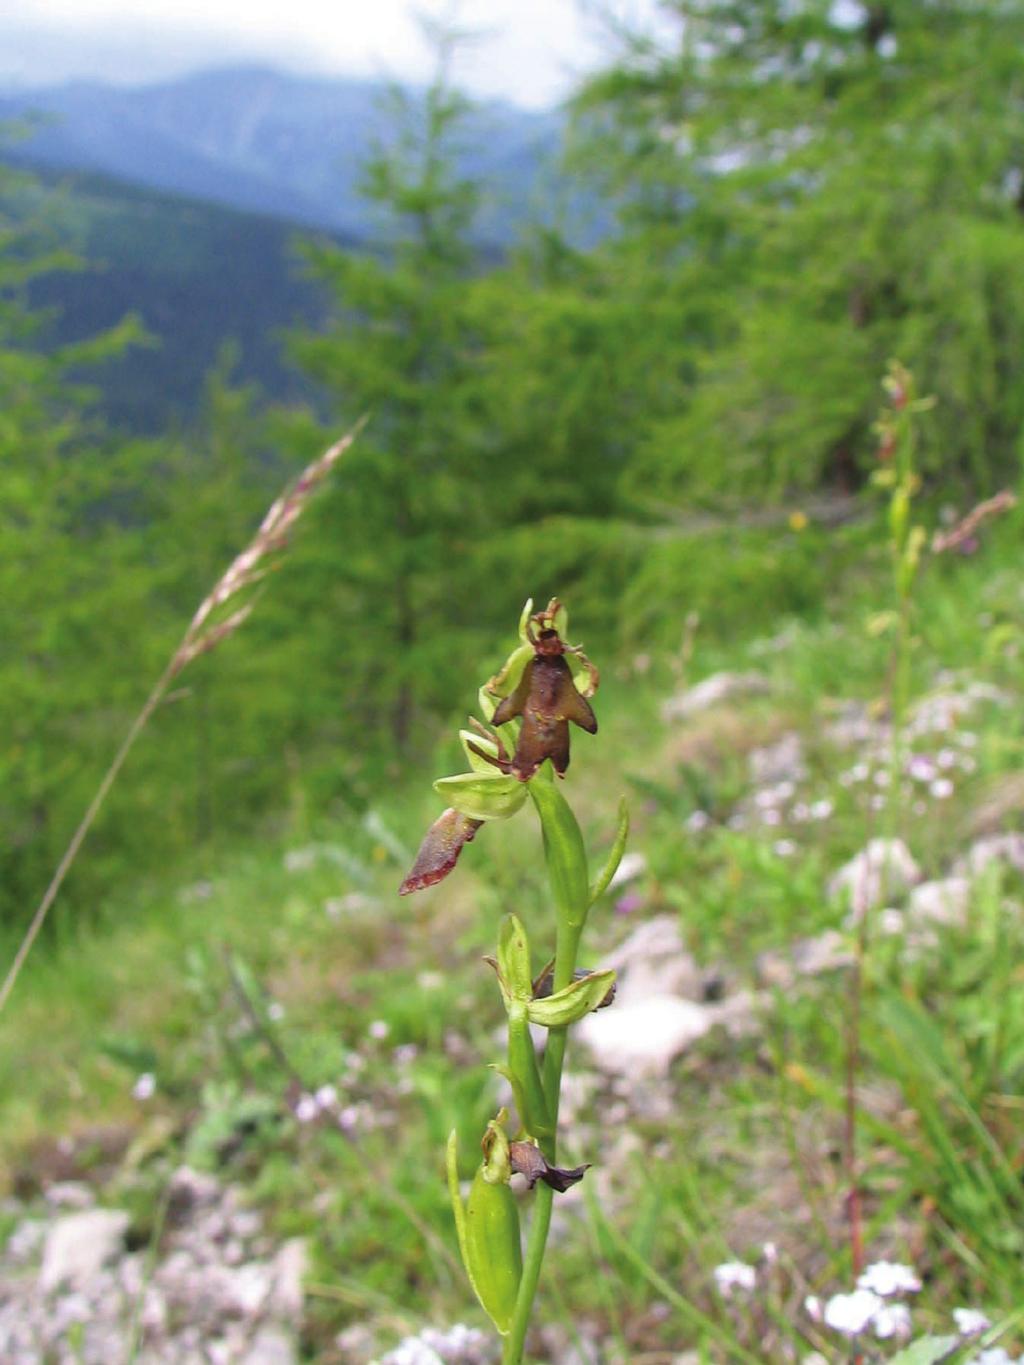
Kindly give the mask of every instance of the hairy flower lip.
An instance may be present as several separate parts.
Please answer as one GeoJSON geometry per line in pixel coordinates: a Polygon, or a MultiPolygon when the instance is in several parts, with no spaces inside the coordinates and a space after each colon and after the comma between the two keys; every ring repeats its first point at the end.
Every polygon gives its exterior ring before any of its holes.
{"type": "Polygon", "coordinates": [[[514,1141],[508,1145],[512,1171],[526,1176],[528,1188],[532,1189],[539,1179],[558,1192],[564,1192],[582,1179],[590,1163],[574,1168],[563,1168],[552,1165],[537,1146],[530,1142],[514,1141]]]}

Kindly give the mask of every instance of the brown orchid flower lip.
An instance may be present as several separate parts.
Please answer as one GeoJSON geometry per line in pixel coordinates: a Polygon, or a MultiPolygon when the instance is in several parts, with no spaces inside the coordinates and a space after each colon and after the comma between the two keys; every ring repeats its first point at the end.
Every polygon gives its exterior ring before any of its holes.
{"type": "Polygon", "coordinates": [[[569,721],[592,734],[598,731],[597,721],[588,700],[577,688],[565,654],[576,654],[587,669],[590,679],[588,692],[591,696],[599,684],[597,671],[578,647],[565,645],[553,624],[559,605],[556,598],[544,611],[534,614],[526,625],[527,638],[534,650],[534,657],[526,665],[516,688],[497,705],[491,722],[496,728],[517,716],[523,719],[512,762],[495,765],[527,782],[546,759],[550,758],[557,774],[564,776],[570,761],[569,721]]]}
{"type": "Polygon", "coordinates": [[[582,1179],[590,1163],[574,1168],[563,1168],[551,1165],[540,1149],[532,1143],[523,1141],[513,1141],[508,1144],[512,1171],[524,1175],[531,1190],[539,1179],[558,1192],[564,1192],[582,1179]]]}
{"type": "Polygon", "coordinates": [[[452,808],[447,808],[431,826],[421,844],[411,870],[399,888],[399,895],[405,895],[432,886],[444,879],[454,868],[465,844],[472,841],[483,822],[466,816],[452,808]]]}

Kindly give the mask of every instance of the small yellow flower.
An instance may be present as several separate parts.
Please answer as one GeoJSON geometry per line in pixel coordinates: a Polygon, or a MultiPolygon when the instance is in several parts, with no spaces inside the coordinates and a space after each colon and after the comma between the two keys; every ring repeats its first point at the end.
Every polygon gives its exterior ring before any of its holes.
{"type": "Polygon", "coordinates": [[[802,510],[795,510],[789,514],[788,523],[791,530],[795,532],[800,532],[806,529],[809,523],[807,515],[802,510]]]}

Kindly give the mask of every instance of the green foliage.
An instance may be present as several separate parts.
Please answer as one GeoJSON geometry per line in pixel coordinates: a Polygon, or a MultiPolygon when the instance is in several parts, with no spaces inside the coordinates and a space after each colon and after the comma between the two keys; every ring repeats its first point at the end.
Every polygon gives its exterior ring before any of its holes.
{"type": "Polygon", "coordinates": [[[591,80],[576,103],[603,186],[621,198],[622,228],[609,256],[630,262],[643,250],[677,309],[676,338],[662,337],[683,363],[666,406],[652,408],[629,475],[631,491],[676,498],[741,486],[770,492],[828,481],[849,485],[863,460],[874,403],[873,378],[896,353],[915,371],[924,391],[942,394],[942,410],[929,425],[921,456],[925,469],[988,486],[1017,471],[1024,390],[1013,376],[1024,308],[1019,134],[1013,114],[1024,80],[1018,56],[1024,34],[1024,9],[1017,3],[916,0],[854,9],[813,0],[674,0],[665,9],[679,20],[678,40],[662,49],[637,43],[616,68],[591,80]]]}

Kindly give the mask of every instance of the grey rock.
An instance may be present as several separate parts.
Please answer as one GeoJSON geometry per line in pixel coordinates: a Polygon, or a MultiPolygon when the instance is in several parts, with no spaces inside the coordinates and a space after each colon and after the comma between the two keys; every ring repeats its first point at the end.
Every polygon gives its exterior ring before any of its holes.
{"type": "Polygon", "coordinates": [[[848,966],[854,960],[847,940],[839,931],[830,930],[816,936],[796,941],[787,949],[766,951],[759,956],[757,964],[759,980],[766,986],[784,989],[793,985],[802,977],[816,975],[848,966]]]}
{"type": "Polygon", "coordinates": [[[169,1192],[170,1208],[173,1214],[189,1213],[201,1207],[213,1205],[222,1197],[222,1186],[213,1176],[195,1170],[184,1164],[176,1170],[171,1178],[169,1192]]]}
{"type": "Polygon", "coordinates": [[[110,1262],[124,1250],[124,1238],[130,1223],[128,1214],[120,1211],[96,1209],[63,1217],[54,1222],[46,1236],[38,1287],[45,1293],[51,1293],[64,1283],[74,1288],[85,1287],[110,1262]]]}
{"type": "Polygon", "coordinates": [[[84,1210],[94,1207],[96,1203],[95,1192],[88,1184],[78,1181],[62,1181],[51,1184],[45,1191],[45,1197],[47,1204],[54,1208],[61,1208],[71,1210],[84,1210]]]}
{"type": "Polygon", "coordinates": [[[908,935],[925,925],[962,925],[966,922],[971,896],[971,882],[967,879],[959,876],[921,883],[912,891],[904,918],[908,935]]]}
{"type": "Polygon", "coordinates": [[[1008,706],[1012,699],[1005,691],[991,684],[976,680],[959,689],[951,686],[940,689],[922,698],[913,709],[908,729],[910,734],[942,733],[954,729],[961,719],[980,705],[1008,706]]]}
{"type": "Polygon", "coordinates": [[[365,1323],[355,1323],[346,1328],[336,1336],[334,1344],[341,1357],[341,1365],[368,1365],[377,1357],[377,1333],[365,1323]]]}
{"type": "Polygon", "coordinates": [[[798,781],[806,775],[806,765],[804,761],[802,739],[797,732],[788,732],[772,745],[752,750],[748,760],[752,782],[758,786],[772,785],[784,781],[798,781]]]}
{"type": "Polygon", "coordinates": [[[1024,874],[1024,833],[1010,832],[987,837],[977,840],[962,858],[958,859],[953,868],[954,875],[960,877],[977,877],[993,864],[1002,864],[1024,874]]]}
{"type": "Polygon", "coordinates": [[[270,1302],[273,1311],[286,1320],[297,1321],[301,1316],[304,1303],[304,1290],[303,1283],[309,1267],[309,1256],[306,1238],[291,1238],[282,1245],[274,1258],[271,1269],[272,1275],[270,1302]]]}
{"type": "Polygon", "coordinates": [[[703,994],[703,975],[693,957],[684,947],[678,918],[670,915],[660,915],[642,923],[602,961],[602,967],[612,968],[619,974],[615,1009],[662,994],[675,995],[699,1001],[703,994]]]}
{"type": "Polygon", "coordinates": [[[920,869],[901,839],[874,838],[864,848],[833,875],[828,884],[827,893],[830,901],[847,901],[854,923],[865,913],[905,894],[921,877],[920,869]]]}
{"type": "Polygon", "coordinates": [[[631,1077],[665,1074],[675,1058],[709,1031],[715,1022],[715,1009],[670,995],[658,994],[632,1003],[617,1001],[612,1008],[588,1015],[576,1026],[575,1033],[590,1050],[596,1066],[603,1072],[631,1077]]]}
{"type": "Polygon", "coordinates": [[[719,704],[740,698],[767,694],[770,690],[770,683],[765,675],[754,672],[747,673],[721,672],[710,676],[694,686],[666,701],[661,708],[662,719],[667,722],[686,719],[719,704]]]}
{"type": "Polygon", "coordinates": [[[299,1359],[294,1337],[280,1326],[269,1324],[259,1328],[247,1350],[241,1357],[236,1357],[239,1361],[239,1365],[296,1365],[299,1359]]]}
{"type": "Polygon", "coordinates": [[[48,1224],[44,1219],[23,1219],[15,1228],[8,1239],[5,1250],[5,1259],[15,1263],[23,1263],[34,1259],[40,1252],[47,1232],[48,1224]]]}

